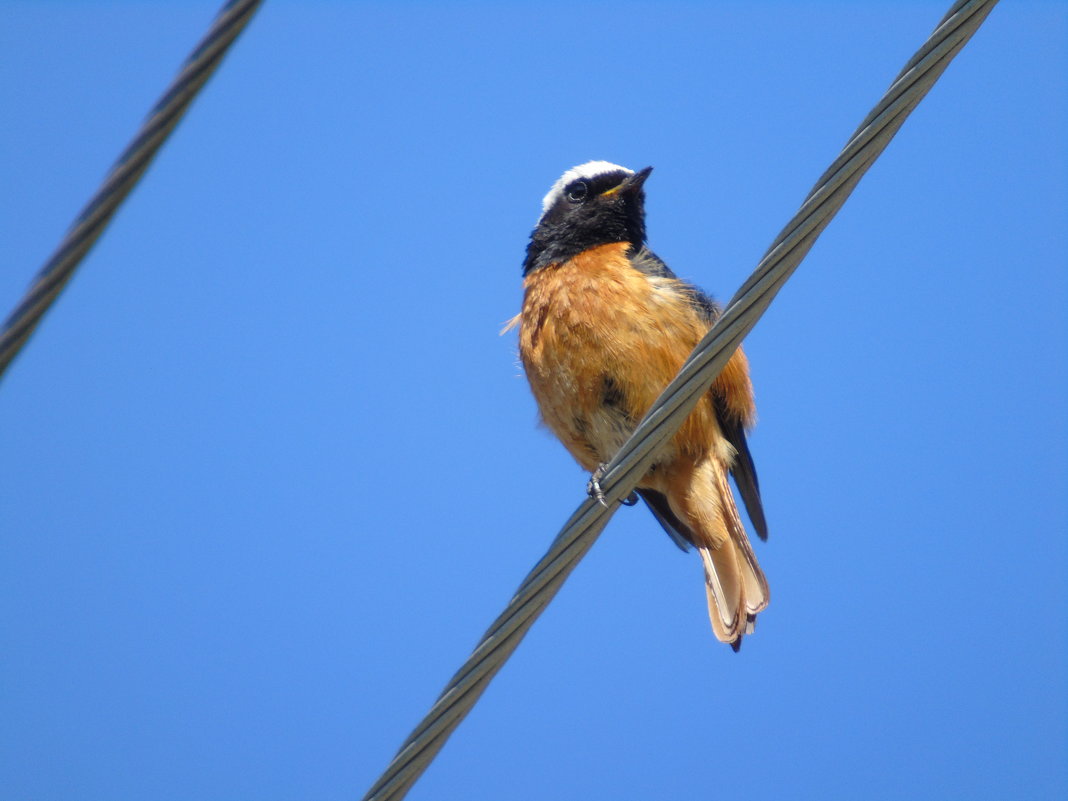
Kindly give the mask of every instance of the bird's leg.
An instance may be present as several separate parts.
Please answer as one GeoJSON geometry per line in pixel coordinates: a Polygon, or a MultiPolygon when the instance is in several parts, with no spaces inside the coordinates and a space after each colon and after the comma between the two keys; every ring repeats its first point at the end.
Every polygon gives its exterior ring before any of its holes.
{"type": "MultiPolygon", "coordinates": [[[[604,494],[600,485],[600,480],[606,475],[608,464],[601,463],[593,473],[590,478],[587,485],[587,492],[589,496],[595,498],[600,504],[606,508],[608,507],[604,494]]],[[[625,506],[634,506],[638,501],[638,497],[636,492],[632,491],[626,498],[620,500],[620,503],[625,506]]]]}
{"type": "Polygon", "coordinates": [[[601,462],[592,474],[587,484],[587,494],[591,497],[595,498],[600,504],[606,508],[608,507],[603,491],[600,485],[600,481],[605,475],[607,471],[607,464],[601,462]]]}

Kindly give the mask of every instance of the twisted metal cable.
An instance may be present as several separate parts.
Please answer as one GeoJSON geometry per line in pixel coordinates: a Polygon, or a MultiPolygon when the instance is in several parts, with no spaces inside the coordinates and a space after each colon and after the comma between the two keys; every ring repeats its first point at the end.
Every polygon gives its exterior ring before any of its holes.
{"type": "Polygon", "coordinates": [[[951,9],[847,143],[842,152],[816,184],[793,219],[787,224],[751,275],[612,461],[601,483],[609,508],[587,498],[578,508],[459,671],[452,678],[425,718],[409,736],[386,770],[364,797],[364,801],[394,801],[403,798],[474,704],[607,523],[621,499],[625,498],[647,471],[658,449],[673,435],[784,284],[860,180],[912,111],[990,12],[997,0],[960,0],[951,9]]]}
{"type": "Polygon", "coordinates": [[[34,279],[22,300],[0,327],[0,378],[31,335],[45,313],[58,296],[83,258],[102,233],[119,206],[135,185],[167,137],[177,124],[195,96],[217,67],[230,46],[249,21],[263,0],[230,0],[219,12],[208,32],[186,60],[178,75],[151,111],[137,134],[120,156],[100,188],[81,212],[59,246],[34,279]]]}

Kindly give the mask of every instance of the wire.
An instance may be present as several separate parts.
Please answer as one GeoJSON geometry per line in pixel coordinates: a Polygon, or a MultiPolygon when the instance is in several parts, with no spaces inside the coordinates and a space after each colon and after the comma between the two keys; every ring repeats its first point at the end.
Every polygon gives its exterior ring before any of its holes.
{"type": "Polygon", "coordinates": [[[600,483],[609,505],[607,509],[590,498],[582,503],[564,526],[543,558],[535,565],[508,604],[424,718],[406,740],[386,770],[364,797],[364,801],[394,801],[403,798],[471,708],[607,523],[619,501],[627,496],[647,470],[660,447],[672,436],[712,382],[866,172],[951,61],[988,15],[997,0],[964,0],[955,4],[847,143],[842,152],[816,184],[793,219],[783,229],[757,267],[612,461],[600,483]]]}
{"type": "Polygon", "coordinates": [[[57,249],[38,273],[21,301],[0,327],[0,379],[73,274],[78,265],[102,233],[119,206],[135,185],[163,143],[179,121],[195,96],[217,67],[230,46],[245,27],[263,0],[230,0],[219,12],[207,34],[188,57],[177,76],[151,111],[137,134],[120,156],[96,193],[81,212],[57,249]]]}

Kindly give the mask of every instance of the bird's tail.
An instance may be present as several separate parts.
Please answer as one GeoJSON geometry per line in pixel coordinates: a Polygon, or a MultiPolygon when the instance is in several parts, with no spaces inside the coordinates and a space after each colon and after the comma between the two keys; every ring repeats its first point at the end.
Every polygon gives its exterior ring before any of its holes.
{"type": "Polygon", "coordinates": [[[698,466],[689,477],[688,485],[668,495],[674,512],[686,525],[702,560],[705,576],[709,615],[715,636],[738,651],[743,636],[752,632],[756,615],[766,607],[769,599],[768,583],[759,565],[743,525],[727,479],[728,469],[711,459],[698,466]]]}

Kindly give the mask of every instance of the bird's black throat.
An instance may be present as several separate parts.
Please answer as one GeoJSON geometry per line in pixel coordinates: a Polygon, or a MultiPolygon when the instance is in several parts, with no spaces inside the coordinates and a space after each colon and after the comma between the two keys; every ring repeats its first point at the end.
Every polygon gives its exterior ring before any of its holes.
{"type": "Polygon", "coordinates": [[[566,198],[562,198],[545,213],[532,233],[523,267],[523,275],[551,264],[563,262],[591,248],[608,243],[629,242],[636,251],[644,244],[646,237],[642,193],[629,197],[616,196],[595,198],[590,202],[579,206],[569,205],[566,198]]]}

